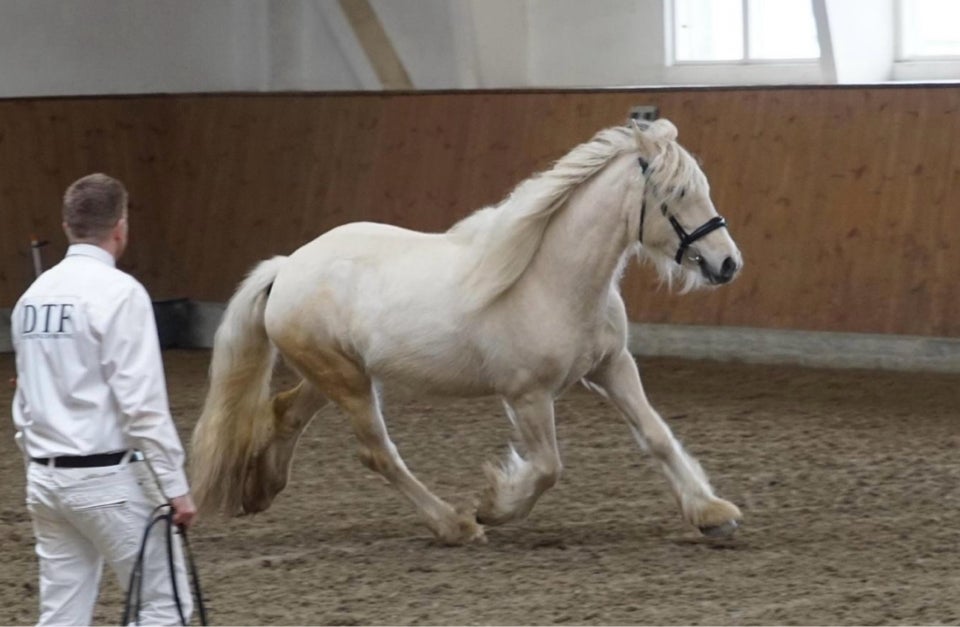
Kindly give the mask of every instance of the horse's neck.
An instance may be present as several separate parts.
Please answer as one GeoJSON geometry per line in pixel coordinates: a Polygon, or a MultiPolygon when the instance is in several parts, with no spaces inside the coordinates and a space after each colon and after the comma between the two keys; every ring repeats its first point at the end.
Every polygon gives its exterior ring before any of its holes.
{"type": "Polygon", "coordinates": [[[606,304],[604,296],[609,288],[626,252],[634,242],[632,227],[635,220],[631,215],[633,200],[639,209],[640,197],[631,198],[640,191],[630,187],[639,184],[633,181],[629,167],[635,167],[635,157],[629,154],[617,158],[573,193],[565,206],[553,216],[530,269],[530,279],[551,290],[569,311],[589,313],[606,304]]]}

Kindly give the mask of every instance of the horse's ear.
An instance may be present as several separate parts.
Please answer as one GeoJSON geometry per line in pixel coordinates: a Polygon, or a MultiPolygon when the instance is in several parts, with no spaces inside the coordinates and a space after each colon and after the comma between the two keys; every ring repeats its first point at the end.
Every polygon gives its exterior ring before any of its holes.
{"type": "Polygon", "coordinates": [[[646,162],[652,161],[657,157],[660,152],[660,148],[657,143],[656,139],[650,135],[649,131],[645,132],[635,125],[635,137],[638,150],[642,156],[642,160],[646,162]]]}
{"type": "Polygon", "coordinates": [[[627,123],[627,126],[632,130],[634,135],[639,142],[639,137],[643,134],[644,130],[650,126],[647,123],[641,126],[637,118],[630,118],[627,123]]]}

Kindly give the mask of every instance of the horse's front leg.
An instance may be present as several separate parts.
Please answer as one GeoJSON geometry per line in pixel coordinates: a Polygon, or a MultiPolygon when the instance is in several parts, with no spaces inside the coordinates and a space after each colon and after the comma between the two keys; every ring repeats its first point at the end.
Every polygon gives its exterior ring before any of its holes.
{"type": "Polygon", "coordinates": [[[508,457],[499,467],[488,463],[484,468],[489,483],[483,494],[476,519],[483,524],[496,525],[523,518],[528,514],[541,494],[558,481],[562,467],[556,440],[553,399],[548,391],[539,391],[504,401],[506,411],[516,429],[522,448],[522,454],[511,446],[508,457]]]}
{"type": "Polygon", "coordinates": [[[727,536],[735,532],[742,514],[735,504],[716,497],[700,464],[684,450],[671,431],[646,398],[635,362],[627,351],[623,350],[603,364],[586,378],[588,382],[599,387],[622,413],[641,447],[651,453],[663,471],[687,521],[701,530],[706,536],[727,536]]]}

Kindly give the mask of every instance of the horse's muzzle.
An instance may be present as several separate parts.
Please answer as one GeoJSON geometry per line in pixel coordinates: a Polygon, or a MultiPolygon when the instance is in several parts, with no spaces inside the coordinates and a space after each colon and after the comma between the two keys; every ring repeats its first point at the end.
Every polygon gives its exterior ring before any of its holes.
{"type": "Polygon", "coordinates": [[[715,270],[705,259],[701,258],[699,263],[701,272],[710,284],[715,285],[719,285],[728,283],[734,278],[740,267],[734,259],[728,256],[724,260],[719,269],[715,270]]]}

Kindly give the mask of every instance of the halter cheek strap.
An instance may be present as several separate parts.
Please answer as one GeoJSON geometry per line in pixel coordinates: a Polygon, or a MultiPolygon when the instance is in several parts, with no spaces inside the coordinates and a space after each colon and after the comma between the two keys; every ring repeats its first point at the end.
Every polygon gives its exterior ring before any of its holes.
{"type": "MultiPolygon", "coordinates": [[[[646,208],[646,200],[644,199],[641,206],[641,213],[639,229],[638,240],[642,245],[643,242],[643,236],[646,208]]],[[[643,174],[646,174],[649,164],[646,160],[641,157],[638,157],[639,165],[643,174]]]]}
{"type": "Polygon", "coordinates": [[[643,242],[643,237],[644,227],[646,208],[646,201],[643,199],[641,207],[641,213],[639,229],[638,240],[642,245],[643,242]]]}

